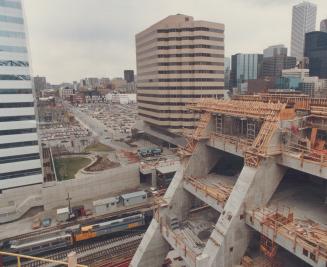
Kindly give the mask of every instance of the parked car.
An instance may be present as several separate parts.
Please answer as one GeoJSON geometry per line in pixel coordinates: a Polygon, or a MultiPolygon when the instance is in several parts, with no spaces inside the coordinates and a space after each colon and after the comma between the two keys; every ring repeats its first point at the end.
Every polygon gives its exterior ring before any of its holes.
{"type": "Polygon", "coordinates": [[[52,221],[51,218],[46,218],[42,220],[42,226],[45,227],[49,227],[50,226],[52,221]]]}
{"type": "Polygon", "coordinates": [[[40,218],[37,218],[33,220],[32,225],[32,229],[39,229],[41,226],[41,222],[40,218]]]}

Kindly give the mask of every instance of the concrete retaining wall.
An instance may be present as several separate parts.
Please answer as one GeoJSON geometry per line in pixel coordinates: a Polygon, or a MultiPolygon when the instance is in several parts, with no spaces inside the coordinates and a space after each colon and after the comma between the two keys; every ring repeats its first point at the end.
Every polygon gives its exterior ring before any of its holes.
{"type": "Polygon", "coordinates": [[[138,163],[91,174],[70,180],[48,184],[23,187],[4,191],[0,196],[0,223],[8,222],[19,218],[25,214],[30,208],[38,206],[44,206],[45,210],[53,209],[60,207],[67,206],[67,202],[66,198],[68,193],[72,199],[71,201],[72,205],[81,204],[88,200],[93,200],[118,194],[123,191],[130,191],[134,190],[140,185],[139,168],[138,163]]]}

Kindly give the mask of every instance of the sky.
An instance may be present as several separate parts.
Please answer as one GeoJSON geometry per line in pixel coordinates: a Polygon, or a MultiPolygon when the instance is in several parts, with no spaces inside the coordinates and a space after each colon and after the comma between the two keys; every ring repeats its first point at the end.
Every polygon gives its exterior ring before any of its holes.
{"type": "MultiPolygon", "coordinates": [[[[262,53],[262,50],[270,45],[283,44],[290,47],[292,5],[297,4],[301,0],[23,0],[24,4],[28,30],[33,75],[46,76],[48,81],[52,83],[70,82],[87,77],[122,77],[124,69],[136,69],[135,48],[135,34],[143,30],[167,16],[180,13],[193,16],[195,20],[206,20],[225,24],[225,57],[237,53],[262,53]]],[[[321,20],[327,18],[327,0],[311,0],[318,6],[317,21],[317,30],[321,20]]]]}

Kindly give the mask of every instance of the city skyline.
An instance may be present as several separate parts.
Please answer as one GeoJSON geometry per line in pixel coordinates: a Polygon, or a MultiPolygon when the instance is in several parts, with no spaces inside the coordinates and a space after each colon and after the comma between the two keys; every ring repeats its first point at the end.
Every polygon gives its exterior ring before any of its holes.
{"type": "MultiPolygon", "coordinates": [[[[136,69],[135,48],[135,41],[134,36],[144,28],[169,15],[180,13],[193,16],[200,20],[209,20],[226,24],[225,38],[226,56],[230,57],[234,53],[262,53],[263,49],[271,45],[283,44],[290,49],[292,10],[292,6],[302,1],[260,1],[255,0],[247,1],[234,0],[223,6],[221,1],[194,1],[190,3],[185,1],[158,1],[154,4],[150,1],[143,1],[137,4],[129,1],[117,4],[112,1],[97,0],[100,5],[94,5],[94,1],[81,0],[64,1],[36,0],[25,0],[25,10],[29,32],[33,73],[35,75],[46,76],[51,83],[58,83],[68,81],[78,80],[83,77],[122,77],[124,69],[136,69]],[[153,10],[153,12],[148,12],[146,17],[142,15],[142,6],[147,6],[148,10],[153,10]],[[266,23],[256,23],[262,20],[266,23]],[[278,21],[274,14],[278,14],[278,21]]],[[[320,20],[327,18],[327,3],[323,0],[310,1],[316,4],[318,9],[316,29],[319,29],[320,20]]]]}

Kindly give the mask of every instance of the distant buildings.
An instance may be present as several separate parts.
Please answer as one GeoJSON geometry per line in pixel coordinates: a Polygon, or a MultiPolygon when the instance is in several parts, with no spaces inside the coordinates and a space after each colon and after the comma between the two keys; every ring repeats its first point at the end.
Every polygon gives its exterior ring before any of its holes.
{"type": "Polygon", "coordinates": [[[280,77],[283,69],[287,69],[294,68],[296,65],[296,58],[294,57],[289,57],[285,55],[276,55],[278,56],[269,57],[265,57],[263,60],[263,72],[262,76],[267,78],[268,77],[274,79],[276,79],[280,77]]]}
{"type": "Polygon", "coordinates": [[[315,31],[317,9],[316,5],[305,1],[301,3],[293,6],[292,17],[292,22],[291,45],[291,56],[296,57],[297,61],[302,61],[304,54],[304,50],[305,34],[309,32],[315,31]]]}
{"type": "Polygon", "coordinates": [[[127,83],[135,82],[134,81],[134,71],[132,70],[124,70],[124,80],[128,82],[127,83]]]}
{"type": "Polygon", "coordinates": [[[70,98],[73,94],[74,95],[75,92],[73,88],[67,87],[61,87],[59,90],[59,95],[62,99],[66,100],[70,100],[70,98]]]}
{"type": "Polygon", "coordinates": [[[325,19],[321,21],[320,26],[320,31],[325,32],[327,33],[327,19],[325,19]]]}
{"type": "Polygon", "coordinates": [[[326,97],[327,91],[327,80],[321,79],[316,76],[309,76],[309,69],[292,68],[294,69],[287,69],[282,71],[282,75],[276,82],[276,88],[286,90],[290,89],[304,93],[309,95],[312,97],[326,97]]]}
{"type": "Polygon", "coordinates": [[[309,61],[310,76],[317,76],[321,79],[327,79],[327,32],[316,31],[312,32],[306,34],[305,39],[305,56],[308,57],[309,61]]]}
{"type": "Polygon", "coordinates": [[[240,84],[249,80],[255,80],[261,77],[262,73],[263,55],[261,54],[234,54],[236,55],[232,55],[232,67],[230,77],[231,75],[231,85],[234,87],[238,87],[240,84]]]}
{"type": "MultiPolygon", "coordinates": [[[[0,68],[0,195],[4,189],[39,184],[43,183],[43,177],[40,156],[40,151],[37,132],[34,104],[29,66],[29,61],[23,12],[22,5],[20,0],[13,1],[0,1],[0,14],[1,32],[0,45],[1,49],[0,58],[1,63],[0,68]]],[[[5,199],[1,200],[4,205],[8,204],[5,199]]]]}
{"type": "Polygon", "coordinates": [[[264,49],[263,54],[264,57],[271,57],[276,56],[283,55],[287,56],[287,49],[284,45],[280,44],[281,45],[275,45],[267,47],[269,48],[264,49]]]}
{"type": "Polygon", "coordinates": [[[33,78],[33,82],[36,95],[39,96],[41,95],[41,91],[45,90],[46,88],[47,90],[47,84],[46,79],[45,77],[41,77],[37,76],[33,78]]]}
{"type": "Polygon", "coordinates": [[[231,63],[230,58],[225,57],[224,64],[224,83],[225,89],[229,89],[230,87],[230,77],[231,67],[231,63]]]}
{"type": "Polygon", "coordinates": [[[185,105],[201,98],[223,98],[225,93],[224,86],[224,24],[194,20],[193,17],[178,14],[169,16],[136,35],[137,81],[138,112],[141,119],[149,124],[165,129],[171,132],[180,132],[185,128],[194,128],[198,116],[188,111],[185,105]]]}

